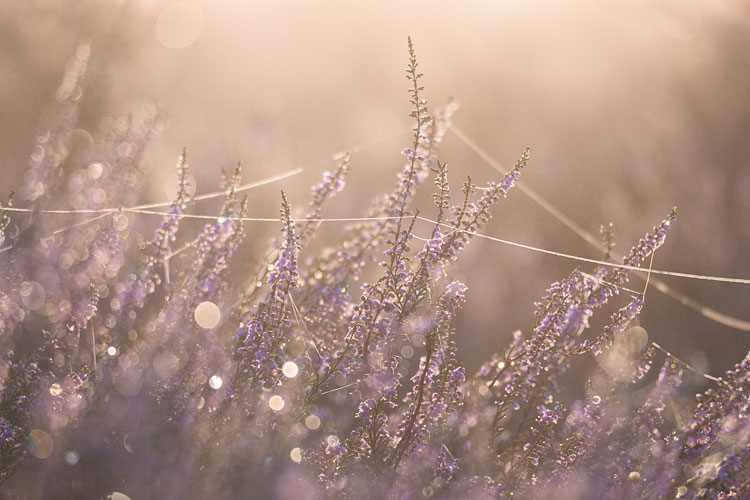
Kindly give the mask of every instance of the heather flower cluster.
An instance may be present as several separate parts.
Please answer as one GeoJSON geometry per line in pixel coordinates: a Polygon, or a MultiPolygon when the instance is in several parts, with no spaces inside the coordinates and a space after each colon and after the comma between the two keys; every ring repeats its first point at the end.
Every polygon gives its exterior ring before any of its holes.
{"type": "Polygon", "coordinates": [[[528,147],[507,174],[483,187],[466,179],[456,202],[439,147],[458,105],[453,101],[432,113],[424,98],[415,50],[409,39],[408,81],[413,133],[391,191],[373,200],[365,219],[348,225],[337,241],[326,241],[320,251],[312,243],[332,200],[343,188],[356,159],[345,152],[313,188],[308,202],[281,193],[279,237],[273,240],[255,272],[237,273],[239,252],[247,235],[247,198],[241,198],[241,165],[224,181],[224,207],[195,234],[182,222],[196,213],[187,152],[178,155],[176,195],[170,204],[136,205],[149,171],[148,144],[164,123],[158,112],[105,121],[90,152],[68,157],[78,109],[70,90],[82,84],[89,48],[79,49],[58,93],[58,118],[37,137],[24,183],[0,208],[0,488],[3,498],[215,498],[346,499],[631,498],[750,499],[750,354],[719,379],[675,420],[668,416],[689,386],[685,373],[694,369],[649,339],[637,318],[648,305],[645,293],[626,289],[634,268],[645,266],[665,241],[677,214],[673,209],[626,254],[621,266],[610,262],[615,243],[612,225],[602,227],[604,261],[594,270],[575,269],[548,287],[528,324],[474,373],[466,370],[457,347],[459,319],[472,287],[454,278],[464,250],[484,230],[531,161],[528,147]],[[589,356],[598,360],[573,397],[561,387],[573,367],[589,356]],[[152,238],[136,234],[134,218],[148,215],[165,206],[152,238]],[[418,209],[415,194],[432,175],[434,207],[418,209]],[[292,206],[306,206],[297,219],[292,206]]]}

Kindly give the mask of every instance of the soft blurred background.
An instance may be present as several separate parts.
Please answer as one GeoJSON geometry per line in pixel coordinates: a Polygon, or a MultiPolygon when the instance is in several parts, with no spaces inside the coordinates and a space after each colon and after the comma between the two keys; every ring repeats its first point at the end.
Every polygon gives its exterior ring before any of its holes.
{"type": "MultiPolygon", "coordinates": [[[[425,96],[433,109],[453,95],[462,103],[453,123],[504,165],[511,166],[527,144],[532,147],[532,161],[522,180],[590,232],[596,233],[601,223],[614,222],[619,250],[624,252],[676,205],[680,212],[678,225],[654,260],[656,268],[712,275],[750,277],[750,56],[750,4],[741,0],[619,0],[407,2],[185,0],[176,2],[32,0],[0,3],[0,171],[4,192],[19,187],[38,126],[79,43],[91,44],[91,59],[80,99],[79,148],[106,117],[123,116],[154,103],[169,117],[169,126],[156,138],[150,153],[153,167],[142,202],[163,201],[174,193],[174,161],[184,145],[200,192],[218,190],[221,170],[243,161],[245,183],[302,166],[305,173],[251,192],[249,216],[274,217],[278,212],[278,189],[286,189],[294,205],[306,204],[309,186],[334,164],[331,155],[344,149],[354,152],[348,187],[326,212],[329,217],[364,216],[369,198],[390,188],[409,140],[406,37],[412,36],[424,76],[425,96]]],[[[470,287],[469,301],[461,316],[458,342],[470,369],[507,343],[513,329],[530,329],[533,305],[549,283],[568,275],[576,263],[477,239],[454,270],[470,287]]],[[[750,334],[717,324],[651,289],[641,321],[652,339],[709,372],[720,373],[750,349],[750,334]]],[[[602,256],[516,190],[499,206],[486,233],[513,241],[593,258],[602,256]]],[[[667,278],[665,282],[698,301],[733,316],[750,320],[750,286],[667,278]]],[[[500,175],[449,132],[440,157],[450,165],[456,191],[468,173],[480,185],[500,175]]],[[[242,260],[257,263],[265,244],[279,229],[271,223],[250,224],[242,260]]],[[[146,216],[137,223],[143,234],[151,234],[159,219],[146,216]]],[[[328,224],[318,239],[337,238],[342,225],[328,224]]],[[[220,205],[208,201],[191,209],[198,213],[216,213],[220,205]]],[[[429,211],[429,183],[420,202],[429,211]]]]}

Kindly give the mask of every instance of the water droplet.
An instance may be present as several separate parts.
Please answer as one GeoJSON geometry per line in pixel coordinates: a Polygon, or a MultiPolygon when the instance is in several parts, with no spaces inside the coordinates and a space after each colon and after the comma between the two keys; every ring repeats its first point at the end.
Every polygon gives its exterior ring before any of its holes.
{"type": "Polygon", "coordinates": [[[197,324],[201,327],[207,329],[211,329],[218,325],[221,319],[221,312],[218,306],[212,302],[206,301],[200,303],[196,308],[194,312],[194,317],[197,324]]]}
{"type": "Polygon", "coordinates": [[[295,462],[296,463],[300,463],[302,459],[301,449],[298,447],[296,447],[291,450],[290,455],[291,460],[295,462]]]}
{"type": "Polygon", "coordinates": [[[298,372],[298,368],[296,364],[292,361],[288,361],[283,364],[282,369],[283,374],[288,378],[293,378],[297,376],[298,372]]]}

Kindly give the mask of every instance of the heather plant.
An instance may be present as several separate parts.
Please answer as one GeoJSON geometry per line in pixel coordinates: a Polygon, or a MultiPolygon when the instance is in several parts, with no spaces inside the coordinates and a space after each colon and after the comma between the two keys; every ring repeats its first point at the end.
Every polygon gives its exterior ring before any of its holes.
{"type": "Polygon", "coordinates": [[[430,114],[414,47],[409,39],[407,72],[413,132],[392,191],[373,200],[365,217],[355,218],[338,241],[326,241],[320,250],[311,244],[321,223],[347,221],[323,218],[329,201],[343,189],[355,159],[347,153],[337,156],[335,169],[314,186],[302,218],[293,216],[297,201],[280,192],[280,231],[254,271],[238,277],[233,271],[250,222],[240,164],[222,185],[223,206],[218,216],[196,214],[187,151],[178,155],[176,195],[171,203],[135,205],[148,174],[147,145],[165,123],[158,111],[106,122],[87,158],[72,156],[70,146],[77,110],[72,90],[81,84],[90,49],[80,48],[57,93],[58,120],[38,136],[22,186],[0,211],[0,480],[4,498],[400,498],[750,498],[749,356],[722,377],[705,376],[713,381],[684,421],[673,405],[689,386],[683,374],[696,370],[647,337],[637,322],[649,288],[629,289],[631,274],[652,269],[655,252],[664,244],[677,215],[674,208],[615,264],[613,225],[602,226],[603,256],[591,273],[578,267],[545,290],[524,330],[515,331],[508,347],[490,356],[476,373],[467,373],[456,345],[458,315],[471,294],[471,284],[455,280],[454,266],[513,189],[531,158],[527,147],[507,174],[483,187],[467,179],[455,195],[438,150],[458,106],[454,101],[430,114]],[[578,398],[562,387],[573,365],[592,355],[599,363],[580,384],[578,398]],[[434,179],[433,207],[417,208],[416,191],[429,178],[434,179]],[[161,216],[152,238],[135,233],[135,218],[161,216]],[[196,235],[184,235],[184,219],[207,219],[196,235]],[[604,325],[591,328],[592,317],[613,309],[604,325]],[[678,414],[676,423],[664,416],[671,410],[678,414]]]}

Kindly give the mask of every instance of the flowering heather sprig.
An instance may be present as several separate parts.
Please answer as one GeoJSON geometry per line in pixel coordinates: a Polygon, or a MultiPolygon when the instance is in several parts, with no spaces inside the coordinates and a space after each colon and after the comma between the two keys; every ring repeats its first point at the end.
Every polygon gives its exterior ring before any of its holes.
{"type": "Polygon", "coordinates": [[[667,402],[674,396],[676,390],[682,383],[683,369],[681,365],[671,358],[667,357],[659,373],[658,378],[646,401],[636,412],[633,422],[638,431],[655,434],[654,430],[658,428],[663,422],[663,413],[666,407],[667,402]]]}
{"type": "MultiPolygon", "coordinates": [[[[656,226],[640,240],[638,244],[633,247],[628,255],[624,257],[623,264],[629,266],[638,266],[664,243],[667,234],[677,216],[677,208],[672,208],[670,212],[664,220],[656,226]]],[[[629,270],[617,267],[608,273],[603,280],[611,285],[620,286],[626,283],[628,279],[629,270]]],[[[592,303],[597,304],[601,301],[605,301],[611,294],[612,290],[619,291],[615,288],[609,287],[603,287],[598,294],[592,297],[592,303]]]]}
{"type": "MultiPolygon", "coordinates": [[[[223,289],[230,260],[243,241],[246,235],[243,221],[239,219],[245,216],[247,205],[247,198],[243,197],[236,212],[233,211],[232,218],[228,218],[228,230],[225,231],[227,235],[223,245],[217,250],[212,260],[212,264],[204,269],[199,282],[202,295],[199,296],[204,299],[210,298],[215,299],[223,289]]],[[[223,239],[222,235],[219,239],[223,239]]]]}
{"type": "Polygon", "coordinates": [[[676,470],[675,454],[679,451],[674,434],[665,431],[663,412],[682,382],[682,368],[668,357],[661,369],[658,380],[643,401],[631,401],[629,393],[620,393],[613,387],[609,394],[592,396],[596,400],[585,405],[587,409],[596,409],[597,413],[585,420],[577,418],[568,425],[568,430],[572,430],[577,437],[573,449],[569,448],[564,452],[571,453],[569,462],[565,463],[567,471],[558,477],[558,489],[562,490],[566,487],[580,488],[582,497],[603,498],[666,498],[671,487],[676,470]],[[585,478],[585,482],[576,486],[574,481],[580,481],[581,477],[585,478]]]}
{"type": "Polygon", "coordinates": [[[450,188],[447,177],[447,166],[438,162],[437,168],[432,171],[436,174],[435,184],[439,192],[433,195],[438,209],[437,219],[431,235],[421,251],[417,253],[416,264],[407,270],[406,262],[399,264],[402,268],[400,289],[396,294],[397,299],[396,306],[399,312],[399,321],[403,321],[408,315],[416,311],[423,300],[427,297],[430,283],[438,280],[442,272],[443,264],[447,264],[443,250],[445,239],[442,233],[441,226],[445,213],[449,206],[450,194],[450,188]]]}
{"type": "MultiPolygon", "coordinates": [[[[398,390],[401,385],[401,376],[396,373],[390,373],[386,370],[368,377],[366,393],[367,397],[359,403],[355,416],[362,424],[353,432],[351,441],[357,445],[351,449],[356,451],[356,458],[370,463],[376,466],[382,466],[393,444],[393,437],[388,425],[389,413],[398,406],[397,400],[398,390]]],[[[394,358],[391,365],[395,368],[400,358],[394,358]]]]}
{"type": "MultiPolygon", "coordinates": [[[[575,271],[567,280],[553,285],[537,307],[534,334],[523,342],[519,333],[510,347],[482,367],[479,374],[494,400],[494,406],[484,407],[481,399],[471,398],[464,414],[467,419],[476,419],[475,415],[487,415],[491,410],[494,417],[486,421],[490,430],[486,438],[481,424],[468,433],[473,442],[488,439],[503,481],[499,487],[506,492],[525,490],[530,483],[539,485],[532,491],[551,491],[568,473],[563,471],[592,467],[592,462],[581,459],[591,455],[591,448],[598,439],[605,445],[612,443],[611,417],[601,420],[611,411],[607,408],[617,404],[611,395],[596,395],[584,405],[573,405],[566,427],[561,428],[559,423],[566,412],[557,397],[557,377],[564,372],[581,344],[579,337],[586,327],[594,309],[604,303],[618,288],[605,282],[606,270],[600,267],[592,276],[575,271]],[[606,286],[608,294],[599,292],[606,286]]],[[[642,297],[638,296],[614,315],[611,323],[596,340],[582,343],[588,349],[600,349],[622,333],[643,306],[642,297]]],[[[633,363],[634,379],[642,378],[653,360],[654,350],[650,349],[637,363],[633,363]]],[[[675,471],[661,467],[659,484],[669,484],[662,479],[675,471]]],[[[580,472],[572,472],[571,479],[580,478],[580,472]]],[[[470,461],[467,466],[475,469],[478,465],[470,461]]],[[[659,234],[667,225],[656,226],[659,234]]],[[[478,393],[488,392],[481,386],[478,393]]],[[[664,453],[676,453],[671,448],[664,453]]],[[[640,243],[633,252],[643,247],[640,243]]],[[[658,409],[658,403],[650,406],[658,409]]],[[[599,486],[591,486],[595,492],[599,486]]]]}
{"type": "MultiPolygon", "coordinates": [[[[438,108],[435,114],[437,119],[428,119],[426,103],[418,94],[424,89],[418,84],[422,75],[416,71],[416,59],[411,46],[407,77],[413,83],[409,91],[412,108],[410,115],[416,122],[414,128],[414,139],[411,147],[406,149],[414,152],[408,154],[407,162],[399,173],[393,190],[381,199],[376,199],[368,213],[368,217],[408,217],[409,211],[405,208],[413,197],[417,187],[424,179],[437,160],[438,148],[451,122],[451,117],[459,105],[452,98],[444,108],[438,108]]],[[[351,227],[349,231],[350,236],[341,244],[339,249],[325,256],[318,258],[313,272],[320,276],[315,280],[324,286],[339,286],[347,280],[358,278],[366,262],[373,257],[373,251],[382,244],[386,236],[401,233],[402,219],[392,219],[359,223],[351,227]]]]}
{"type": "MultiPolygon", "coordinates": [[[[409,199],[413,196],[418,177],[426,170],[425,157],[419,153],[420,145],[425,141],[429,141],[425,132],[425,127],[432,122],[432,117],[428,113],[427,102],[421,98],[420,92],[424,89],[419,83],[422,74],[417,72],[418,64],[410,36],[408,42],[410,60],[406,71],[408,79],[413,86],[409,89],[410,97],[410,102],[413,108],[409,116],[416,121],[413,131],[413,146],[402,151],[407,160],[407,164],[399,177],[395,191],[391,196],[388,215],[399,218],[385,226],[390,239],[389,244],[393,244],[396,251],[396,245],[403,245],[410,235],[410,231],[403,232],[403,216],[412,215],[406,209],[409,199]]],[[[391,265],[395,256],[391,256],[391,265]]]]}
{"type": "MultiPolygon", "coordinates": [[[[601,304],[600,297],[592,300],[592,296],[603,289],[595,275],[593,279],[584,277],[576,271],[568,279],[553,285],[544,299],[538,303],[533,336],[519,346],[511,347],[502,359],[495,360],[482,371],[490,379],[489,388],[500,393],[492,424],[492,443],[501,438],[513,417],[509,410],[518,410],[535,406],[542,397],[551,397],[538,390],[543,386],[556,387],[556,377],[567,365],[571,354],[593,350],[598,352],[627,327],[643,306],[641,297],[634,297],[632,301],[613,315],[611,322],[595,340],[580,343],[576,340],[588,323],[593,308],[601,304]]],[[[528,420],[528,410],[522,416],[514,437],[510,437],[510,451],[514,453],[514,441],[520,441],[521,431],[528,420]]],[[[663,242],[663,234],[674,216],[674,212],[655,231],[663,242]]],[[[645,246],[641,242],[631,254],[643,254],[645,246]]],[[[627,274],[623,274],[622,278],[627,279],[627,274]]],[[[600,269],[597,274],[605,274],[600,269]]]]}
{"type": "MultiPolygon", "coordinates": [[[[189,188],[190,190],[189,171],[186,151],[184,148],[177,161],[178,185],[177,193],[169,208],[168,212],[157,229],[151,243],[151,249],[144,268],[140,273],[139,284],[142,288],[140,295],[146,295],[154,292],[156,287],[162,282],[159,272],[159,266],[166,272],[167,267],[165,263],[171,254],[171,244],[175,241],[181,217],[185,210],[190,199],[189,188]]],[[[143,301],[140,296],[138,301],[143,301]]]]}
{"type": "Polygon", "coordinates": [[[435,468],[435,476],[440,478],[446,483],[450,481],[459,469],[460,463],[454,456],[453,457],[447,449],[443,449],[439,454],[437,460],[437,464],[435,468]]]}
{"type": "Polygon", "coordinates": [[[445,213],[450,209],[451,192],[448,180],[448,171],[447,164],[438,161],[437,167],[432,170],[436,174],[434,184],[438,191],[432,195],[435,204],[438,208],[438,214],[437,221],[442,223],[445,213]]]}
{"type": "Polygon", "coordinates": [[[43,343],[28,356],[18,358],[17,362],[12,360],[17,356],[9,351],[2,361],[7,365],[2,367],[3,375],[0,396],[0,482],[6,479],[17,465],[24,453],[33,419],[32,408],[39,394],[42,377],[54,367],[52,356],[60,346],[60,342],[45,330],[43,343]]]}
{"type": "Polygon", "coordinates": [[[226,218],[230,218],[236,216],[238,212],[237,191],[241,183],[242,167],[242,163],[238,161],[231,177],[227,176],[226,172],[222,168],[222,188],[227,191],[226,199],[221,212],[221,217],[226,218]]]}
{"type": "MultiPolygon", "coordinates": [[[[460,402],[459,388],[464,383],[464,370],[455,360],[455,349],[452,338],[451,320],[465,299],[465,285],[456,282],[449,285],[438,301],[432,325],[424,337],[426,356],[421,362],[416,374],[411,378],[412,388],[403,400],[403,410],[394,412],[400,406],[396,399],[401,377],[397,370],[401,357],[392,355],[364,379],[363,397],[358,406],[356,416],[360,424],[345,441],[345,446],[348,451],[343,458],[337,454],[333,456],[334,465],[318,452],[314,461],[318,466],[328,470],[338,470],[345,464],[359,463],[373,468],[377,471],[385,467],[397,468],[406,455],[411,453],[429,441],[430,430],[436,428],[445,416],[450,414],[460,402]]],[[[331,481],[339,476],[327,474],[324,480],[331,481]]]]}
{"type": "Polygon", "coordinates": [[[232,177],[228,180],[226,185],[227,193],[221,213],[215,222],[206,225],[194,245],[195,249],[190,272],[185,276],[178,293],[181,300],[188,300],[193,306],[202,300],[206,300],[218,293],[221,283],[216,280],[225,269],[232,254],[244,235],[241,229],[241,221],[233,220],[238,217],[243,209],[243,203],[238,203],[236,190],[241,182],[241,164],[238,163],[232,177]],[[230,244],[231,239],[235,244],[230,244]],[[240,234],[236,235],[239,230],[240,234]]]}
{"type": "Polygon", "coordinates": [[[640,358],[633,371],[633,375],[632,382],[635,383],[641,381],[650,370],[653,364],[656,352],[656,348],[652,345],[649,346],[640,358]]]}
{"type": "Polygon", "coordinates": [[[742,499],[750,497],[750,458],[750,447],[746,443],[746,436],[743,441],[744,445],[735,446],[736,450],[723,455],[719,463],[707,465],[705,472],[701,470],[699,479],[692,482],[701,486],[694,491],[689,490],[680,495],[680,498],[707,499],[742,499]]]}
{"type": "Polygon", "coordinates": [[[607,302],[608,298],[616,294],[619,290],[616,286],[604,281],[610,269],[603,266],[598,266],[592,274],[588,274],[582,273],[582,279],[575,285],[576,295],[575,307],[571,311],[569,318],[571,328],[576,329],[581,333],[590,326],[589,321],[593,314],[595,309],[602,306],[607,302]]]}
{"type": "Polygon", "coordinates": [[[9,196],[6,204],[0,203],[0,247],[2,247],[5,242],[7,237],[6,232],[11,222],[11,219],[8,213],[3,207],[13,207],[13,191],[9,196]]]}
{"type": "Polygon", "coordinates": [[[612,222],[611,222],[606,225],[601,225],[599,233],[601,238],[605,256],[605,260],[611,260],[611,253],[615,246],[615,241],[614,226],[612,222]]]}
{"type": "Polygon", "coordinates": [[[280,372],[283,362],[282,350],[285,342],[284,333],[289,320],[286,305],[291,290],[298,285],[299,271],[297,265],[297,258],[300,248],[299,240],[291,214],[291,208],[283,191],[281,212],[282,230],[280,253],[268,276],[268,283],[271,288],[265,301],[258,304],[256,309],[240,321],[234,355],[237,368],[231,382],[233,391],[242,391],[255,390],[259,386],[270,386],[275,385],[280,376],[280,372]]]}
{"type": "MultiPolygon", "coordinates": [[[[584,275],[582,280],[576,287],[578,291],[576,305],[571,311],[573,323],[581,331],[588,327],[588,320],[596,309],[607,303],[609,299],[620,292],[620,287],[627,283],[631,270],[618,267],[610,269],[600,266],[590,275],[584,275]]],[[[632,248],[628,256],[623,259],[624,265],[635,266],[640,264],[663,244],[667,233],[676,217],[676,211],[674,207],[666,218],[632,248]]],[[[634,308],[638,299],[634,298],[630,305],[634,308]]],[[[573,350],[578,350],[580,346],[576,346],[573,350]]]]}
{"type": "Polygon", "coordinates": [[[459,108],[459,102],[454,98],[449,98],[447,103],[443,106],[436,108],[433,118],[430,122],[430,129],[427,135],[422,141],[423,151],[428,167],[433,168],[437,159],[438,148],[451,124],[451,119],[453,115],[459,108]]]}
{"type": "Polygon", "coordinates": [[[85,326],[95,314],[98,301],[99,290],[96,290],[118,273],[125,260],[120,247],[120,237],[118,233],[110,229],[103,229],[100,233],[98,238],[92,245],[89,258],[74,269],[75,271],[72,282],[69,286],[69,290],[73,293],[72,317],[81,328],[85,326]]]}
{"type": "Polygon", "coordinates": [[[451,325],[452,320],[465,301],[466,286],[459,282],[452,282],[446,289],[438,301],[433,321],[434,325],[424,338],[425,355],[420,361],[419,368],[411,380],[413,387],[404,399],[405,406],[395,433],[396,445],[387,461],[394,469],[398,467],[405,454],[415,451],[419,445],[428,442],[430,429],[435,427],[461,403],[460,388],[466,379],[463,367],[457,364],[454,355],[451,325]]]}
{"type": "Polygon", "coordinates": [[[399,319],[403,320],[408,314],[413,313],[428,294],[430,283],[439,279],[440,267],[440,254],[444,241],[440,226],[435,226],[432,236],[425,244],[422,250],[417,253],[418,264],[416,270],[403,273],[402,278],[403,283],[400,288],[396,306],[399,312],[399,319]]]}
{"type": "Polygon", "coordinates": [[[56,190],[61,180],[60,169],[70,151],[72,133],[76,127],[78,112],[78,100],[75,93],[80,86],[87,67],[90,54],[90,45],[82,44],[77,48],[75,57],[69,61],[61,84],[58,88],[55,96],[59,106],[55,110],[55,118],[51,121],[49,129],[44,131],[37,136],[30,157],[24,185],[19,191],[19,196],[21,200],[34,202],[35,208],[41,208],[51,200],[51,196],[56,190]]]}
{"type": "Polygon", "coordinates": [[[748,454],[750,447],[750,377],[750,352],[746,357],[727,372],[723,378],[719,379],[717,387],[708,389],[705,393],[698,395],[698,404],[689,423],[685,427],[684,444],[679,458],[684,464],[682,477],[689,484],[683,498],[746,498],[739,493],[747,493],[750,488],[748,454]],[[717,457],[721,457],[721,462],[717,464],[717,457]]]}
{"type": "Polygon", "coordinates": [[[716,442],[722,432],[722,425],[724,420],[735,416],[743,417],[750,406],[748,394],[750,390],[750,352],[743,360],[726,373],[721,382],[716,388],[710,388],[704,393],[697,396],[698,404],[692,420],[688,425],[686,444],[684,452],[687,457],[704,454],[712,444],[716,442]]]}
{"type": "Polygon", "coordinates": [[[312,188],[313,195],[310,204],[310,210],[305,217],[306,221],[301,224],[298,231],[300,240],[304,242],[312,238],[319,224],[316,220],[320,218],[324,208],[329,200],[343,189],[345,185],[345,180],[349,170],[350,158],[350,153],[343,153],[337,160],[338,164],[335,172],[324,172],[322,181],[312,188]]]}
{"type": "MultiPolygon", "coordinates": [[[[565,341],[563,336],[567,315],[571,306],[571,289],[580,276],[577,272],[566,279],[553,284],[543,302],[539,304],[532,336],[521,343],[515,351],[514,356],[503,362],[503,366],[490,382],[491,391],[497,385],[498,398],[490,427],[490,447],[494,452],[496,461],[510,464],[508,470],[504,471],[506,478],[511,471],[521,476],[533,475],[529,469],[523,474],[518,468],[527,466],[526,462],[532,457],[531,466],[538,459],[539,447],[547,447],[547,434],[551,432],[549,419],[543,419],[545,423],[540,427],[535,425],[535,407],[545,401],[554,406],[554,393],[557,389],[557,376],[564,369],[565,353],[560,347],[565,341]],[[504,431],[510,428],[515,429],[509,434],[504,431]]],[[[561,411],[555,407],[555,412],[561,411]]]]}
{"type": "Polygon", "coordinates": [[[579,400],[572,404],[565,421],[560,438],[555,447],[553,472],[550,477],[550,481],[558,481],[577,467],[578,462],[589,458],[591,454],[591,445],[599,436],[602,432],[602,418],[607,416],[607,409],[612,395],[603,397],[598,394],[583,401],[579,400]]]}
{"type": "MultiPolygon", "coordinates": [[[[300,245],[305,246],[315,235],[320,223],[320,219],[327,203],[344,188],[350,164],[350,154],[346,152],[337,156],[337,170],[332,173],[328,171],[323,172],[323,180],[312,188],[312,198],[309,204],[309,211],[304,217],[304,221],[300,223],[297,232],[300,245]]],[[[320,284],[323,273],[315,266],[310,266],[300,270],[300,279],[308,285],[304,294],[297,298],[300,315],[308,320],[314,320],[318,313],[314,310],[317,304],[312,300],[320,293],[329,293],[333,290],[337,290],[337,295],[345,295],[345,288],[335,285],[320,284]]],[[[250,281],[251,291],[244,294],[242,298],[242,306],[244,309],[261,290],[259,284],[266,281],[269,271],[278,254],[278,247],[274,249],[265,255],[261,265],[250,281]]],[[[316,302],[324,307],[324,303],[316,302]]]]}
{"type": "Polygon", "coordinates": [[[3,334],[12,332],[15,328],[25,317],[26,313],[21,305],[9,295],[3,292],[0,292],[0,331],[3,334]]]}
{"type": "Polygon", "coordinates": [[[402,376],[396,370],[401,358],[393,355],[387,362],[382,364],[376,372],[372,373],[360,384],[361,396],[354,413],[354,427],[342,442],[337,436],[329,436],[319,448],[308,455],[308,462],[319,472],[318,479],[323,482],[329,490],[339,489],[341,485],[339,481],[349,473],[370,469],[375,474],[383,470],[384,461],[393,443],[392,431],[389,427],[389,411],[398,406],[397,399],[402,376]]]}
{"type": "Polygon", "coordinates": [[[373,285],[364,284],[360,303],[352,307],[352,313],[348,323],[348,331],[343,347],[332,352],[335,358],[324,358],[324,365],[316,369],[317,376],[313,387],[308,396],[308,400],[315,398],[325,383],[338,373],[348,374],[368,367],[371,352],[376,350],[381,342],[388,342],[387,337],[394,333],[391,317],[382,317],[397,310],[397,305],[404,293],[409,287],[407,265],[409,261],[410,242],[413,238],[412,230],[416,219],[412,218],[410,225],[402,231],[399,220],[395,228],[387,229],[391,237],[387,242],[390,246],[384,253],[386,260],[380,263],[384,270],[383,276],[373,285]]]}
{"type": "Polygon", "coordinates": [[[625,331],[631,323],[640,313],[644,305],[642,298],[638,297],[633,297],[630,303],[617,311],[611,318],[610,323],[604,327],[602,333],[592,340],[585,340],[572,352],[576,354],[581,354],[587,352],[592,352],[596,355],[601,353],[603,349],[610,345],[613,341],[615,337],[625,331]]]}
{"type": "Polygon", "coordinates": [[[27,360],[23,362],[10,364],[3,386],[2,396],[0,400],[0,427],[2,434],[0,434],[0,480],[5,479],[16,465],[28,437],[28,427],[31,416],[29,412],[32,400],[38,389],[41,370],[36,361],[27,360]]]}
{"type": "Polygon", "coordinates": [[[546,377],[551,373],[548,365],[557,366],[561,358],[565,356],[564,351],[555,348],[564,340],[562,336],[565,330],[567,316],[572,304],[571,290],[579,278],[579,272],[574,272],[571,276],[559,282],[552,284],[542,302],[537,304],[537,309],[532,336],[520,345],[516,353],[511,360],[512,366],[517,367],[503,390],[506,395],[526,400],[528,388],[536,386],[537,378],[541,376],[546,377]]]}
{"type": "MultiPolygon", "coordinates": [[[[98,209],[109,207],[125,207],[137,204],[140,199],[139,193],[145,186],[145,174],[150,168],[150,162],[146,156],[146,150],[163,126],[163,118],[157,107],[147,107],[135,116],[125,116],[118,118],[114,125],[103,124],[96,140],[93,159],[85,169],[78,169],[69,185],[68,199],[72,207],[98,209]]],[[[114,219],[126,220],[127,214],[118,214],[114,219]]]]}
{"type": "MultiPolygon", "coordinates": [[[[413,149],[416,156],[416,151],[418,146],[421,141],[428,138],[424,132],[425,127],[432,122],[432,117],[428,115],[426,103],[421,97],[420,92],[425,88],[419,85],[419,81],[423,74],[417,72],[418,64],[415,51],[410,37],[408,37],[409,63],[407,70],[407,79],[411,82],[412,86],[409,91],[411,99],[410,103],[415,107],[410,116],[414,119],[416,123],[413,129],[415,136],[415,145],[413,149]]],[[[411,158],[409,162],[414,163],[415,158],[411,158]]]]}
{"type": "Polygon", "coordinates": [[[492,183],[483,190],[483,194],[476,203],[468,201],[475,188],[470,179],[464,184],[464,200],[462,205],[453,207],[453,219],[448,223],[453,229],[443,246],[443,258],[454,260],[465,247],[479,229],[491,219],[490,209],[499,199],[505,197],[518,179],[521,171],[528,164],[530,151],[527,147],[512,170],[506,174],[501,184],[492,183]]]}
{"type": "MultiPolygon", "coordinates": [[[[593,340],[578,341],[578,337],[589,327],[589,320],[593,314],[594,310],[606,304],[611,297],[619,293],[620,287],[629,280],[629,270],[621,268],[609,269],[599,265],[593,274],[583,274],[573,287],[574,295],[568,317],[567,328],[570,332],[567,344],[563,347],[572,354],[580,354],[590,350],[597,354],[640,313],[643,306],[643,297],[634,296],[629,304],[619,310],[602,333],[593,340]]],[[[672,209],[669,215],[632,249],[629,256],[625,258],[625,265],[632,265],[634,255],[650,255],[663,243],[667,231],[676,217],[676,210],[672,209]],[[658,243],[650,246],[648,241],[658,243]]]]}
{"type": "Polygon", "coordinates": [[[282,231],[283,237],[280,249],[280,254],[273,266],[268,278],[268,283],[272,288],[272,300],[281,303],[285,301],[290,289],[297,286],[297,282],[299,278],[299,271],[297,263],[297,256],[301,248],[298,236],[295,227],[295,223],[291,217],[291,208],[282,190],[282,209],[281,213],[282,223],[282,231]]]}

